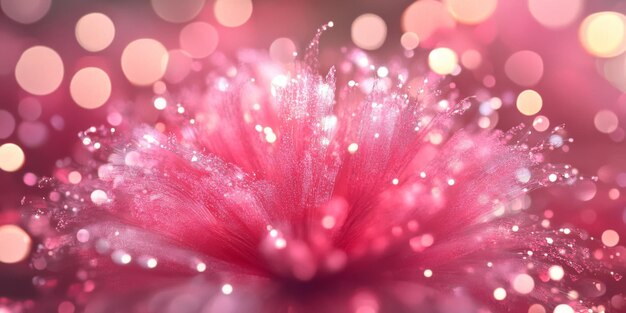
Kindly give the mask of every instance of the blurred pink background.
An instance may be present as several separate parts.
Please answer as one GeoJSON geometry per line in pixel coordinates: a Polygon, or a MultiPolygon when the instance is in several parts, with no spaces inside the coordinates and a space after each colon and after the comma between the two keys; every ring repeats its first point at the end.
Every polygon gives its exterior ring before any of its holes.
{"type": "MultiPolygon", "coordinates": [[[[37,180],[43,176],[51,176],[56,160],[74,156],[80,145],[77,134],[91,126],[106,125],[118,126],[123,116],[131,115],[148,123],[155,123],[154,100],[159,93],[180,89],[201,69],[210,70],[202,59],[232,54],[243,48],[268,50],[272,58],[280,62],[290,62],[294,51],[301,54],[319,25],[332,21],[335,26],[322,37],[322,71],[340,62],[341,47],[368,49],[375,65],[382,65],[391,59],[403,59],[411,66],[429,66],[436,72],[453,74],[453,79],[466,96],[490,94],[478,120],[480,127],[506,130],[522,122],[547,136],[553,127],[563,123],[574,141],[565,151],[551,154],[552,161],[574,164],[585,177],[598,176],[597,181],[589,180],[569,188],[557,188],[551,197],[540,197],[533,205],[532,210],[552,210],[559,221],[586,228],[592,235],[600,237],[607,230],[617,231],[622,247],[626,234],[626,2],[618,0],[473,0],[421,1],[329,0],[304,1],[286,0],[206,0],[100,1],[0,0],[0,225],[20,224],[20,201],[25,195],[38,195],[37,180]],[[146,68],[137,59],[161,58],[163,53],[168,61],[162,69],[146,68]],[[152,46],[140,41],[133,53],[130,43],[142,38],[152,38],[152,46]],[[96,11],[103,14],[83,20],[82,27],[78,20],[96,11]],[[97,68],[84,73],[83,68],[97,68]],[[543,103],[537,104],[537,93],[543,103]]],[[[13,262],[0,262],[0,305],[3,297],[32,298],[35,292],[31,284],[33,272],[28,263],[27,250],[13,262]]],[[[0,246],[0,259],[5,260],[23,246],[30,250],[37,241],[14,229],[0,228],[0,246]],[[26,242],[9,246],[15,237],[26,242]]]]}

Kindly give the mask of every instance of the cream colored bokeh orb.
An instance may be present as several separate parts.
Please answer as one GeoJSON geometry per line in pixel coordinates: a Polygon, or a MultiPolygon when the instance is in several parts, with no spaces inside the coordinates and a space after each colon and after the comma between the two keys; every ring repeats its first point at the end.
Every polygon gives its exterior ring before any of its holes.
{"type": "Polygon", "coordinates": [[[441,75],[445,75],[450,74],[455,70],[458,65],[458,57],[456,53],[452,50],[448,48],[443,47],[437,48],[431,51],[428,57],[428,63],[431,70],[436,73],[441,75]]]}
{"type": "Polygon", "coordinates": [[[602,243],[608,247],[612,247],[616,246],[619,243],[620,237],[619,235],[615,230],[609,229],[603,232],[601,236],[602,243]]]}
{"type": "Polygon", "coordinates": [[[21,228],[15,225],[2,225],[0,228],[0,262],[10,264],[19,262],[25,259],[30,252],[32,241],[29,235],[21,228]]]}
{"type": "Polygon", "coordinates": [[[132,84],[140,86],[148,86],[161,79],[165,73],[168,62],[168,51],[158,40],[147,38],[142,38],[134,41],[128,44],[122,53],[121,61],[121,65],[123,72],[126,77],[132,84]]]}
{"type": "Polygon", "coordinates": [[[584,19],[579,30],[579,38],[584,48],[591,54],[598,57],[608,58],[617,56],[626,51],[626,18],[623,14],[615,12],[599,12],[590,15],[584,19]]]}
{"type": "Polygon", "coordinates": [[[582,11],[584,4],[583,0],[528,0],[528,4],[529,10],[532,16],[537,22],[546,27],[555,29],[565,27],[569,25],[576,20],[582,11]]]}
{"type": "Polygon", "coordinates": [[[96,13],[90,13],[80,18],[75,27],[75,35],[78,42],[86,51],[95,52],[101,51],[108,47],[112,42],[115,36],[115,27],[113,22],[109,17],[104,14],[95,12],[96,13]]]}
{"type": "Polygon", "coordinates": [[[443,0],[446,7],[455,19],[461,23],[468,24],[478,24],[484,21],[491,16],[495,11],[499,0],[443,0]]]}
{"type": "Polygon", "coordinates": [[[529,89],[521,92],[517,97],[516,106],[519,112],[527,116],[531,116],[536,114],[542,109],[543,101],[541,95],[537,92],[531,89],[529,89]]]}
{"type": "Polygon", "coordinates": [[[14,172],[20,169],[23,165],[25,161],[25,155],[22,149],[17,145],[13,143],[5,143],[0,146],[0,170],[7,172],[14,172]]]}
{"type": "Polygon", "coordinates": [[[253,4],[251,0],[216,0],[214,6],[214,16],[221,25],[229,27],[237,27],[246,23],[252,15],[253,9],[253,4]]]}
{"type": "Polygon", "coordinates": [[[181,31],[179,35],[179,43],[181,48],[194,58],[203,58],[208,56],[214,52],[218,45],[219,41],[219,36],[217,30],[210,24],[203,22],[194,22],[185,26],[181,31]]]}
{"type": "Polygon", "coordinates": [[[70,84],[70,94],[73,100],[81,107],[87,109],[94,109],[100,107],[109,99],[111,92],[111,82],[107,73],[100,68],[92,67],[87,67],[78,71],[73,77],[70,84]]]}
{"type": "Polygon", "coordinates": [[[387,32],[387,26],[384,20],[378,15],[369,13],[358,16],[353,22],[351,26],[351,37],[354,44],[360,48],[368,50],[375,50],[381,47],[386,40],[387,32]]]}
{"type": "Polygon", "coordinates": [[[57,52],[50,48],[45,46],[33,46],[22,53],[15,68],[15,77],[21,88],[34,95],[46,95],[55,91],[60,85],[63,79],[64,73],[64,67],[62,59],[57,52]]]}

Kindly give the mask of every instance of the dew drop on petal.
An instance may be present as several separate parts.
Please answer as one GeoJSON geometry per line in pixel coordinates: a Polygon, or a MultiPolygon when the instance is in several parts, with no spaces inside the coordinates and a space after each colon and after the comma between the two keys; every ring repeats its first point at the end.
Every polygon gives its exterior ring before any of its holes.
{"type": "Polygon", "coordinates": [[[222,285],[221,290],[223,294],[228,295],[232,294],[233,290],[233,286],[232,285],[227,283],[222,285]]]}
{"type": "Polygon", "coordinates": [[[553,312],[554,313],[575,313],[574,309],[570,306],[566,304],[560,304],[556,306],[553,312]]]}
{"type": "Polygon", "coordinates": [[[505,299],[507,295],[507,293],[505,289],[500,287],[498,288],[496,288],[493,292],[493,296],[495,300],[501,301],[505,299]]]}
{"type": "Polygon", "coordinates": [[[358,144],[356,143],[352,143],[347,147],[348,151],[350,154],[354,154],[358,149],[358,144]]]}
{"type": "Polygon", "coordinates": [[[564,271],[562,267],[557,265],[554,265],[549,268],[548,273],[551,280],[557,281],[561,280],[564,276],[564,271]]]}
{"type": "Polygon", "coordinates": [[[165,98],[161,97],[157,97],[154,101],[154,107],[158,110],[164,110],[167,106],[167,101],[165,98]]]}
{"type": "Polygon", "coordinates": [[[108,201],[108,197],[105,191],[98,189],[97,189],[93,191],[90,196],[91,200],[94,204],[99,205],[106,203],[108,201]]]}
{"type": "Polygon", "coordinates": [[[116,250],[111,254],[111,258],[114,262],[118,264],[123,265],[129,264],[132,260],[132,256],[129,254],[122,250],[116,250]]]}
{"type": "Polygon", "coordinates": [[[545,116],[541,115],[534,117],[533,123],[533,127],[536,131],[541,132],[545,131],[549,128],[550,124],[550,123],[549,119],[545,116]]]}
{"type": "Polygon", "coordinates": [[[515,174],[518,181],[522,183],[527,183],[530,181],[531,177],[531,171],[526,168],[521,168],[517,170],[516,170],[515,174]]]}
{"type": "Polygon", "coordinates": [[[207,268],[205,263],[201,262],[196,265],[196,270],[199,272],[204,272],[207,268]]]}
{"type": "Polygon", "coordinates": [[[77,231],[76,237],[79,242],[83,243],[88,242],[90,238],[90,234],[88,230],[84,229],[79,229],[81,230],[77,231]]]}

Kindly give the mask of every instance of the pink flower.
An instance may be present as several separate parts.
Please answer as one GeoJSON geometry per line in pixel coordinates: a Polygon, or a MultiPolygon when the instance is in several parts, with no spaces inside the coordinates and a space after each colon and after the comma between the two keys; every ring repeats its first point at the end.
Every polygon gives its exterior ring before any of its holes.
{"type": "Polygon", "coordinates": [[[241,53],[239,68],[223,63],[206,77],[206,86],[195,87],[155,100],[157,109],[164,109],[158,126],[132,125],[130,130],[91,129],[84,133],[83,142],[92,152],[92,160],[80,170],[83,180],[78,184],[60,184],[54,193],[51,211],[37,213],[50,218],[60,231],[57,235],[49,234],[34,260],[46,257],[51,272],[61,272],[59,282],[67,287],[62,299],[87,312],[526,312],[574,312],[590,306],[596,291],[576,287],[575,281],[599,272],[588,259],[584,233],[547,226],[528,212],[529,191],[554,181],[575,181],[575,170],[542,163],[543,151],[551,145],[528,145],[521,130],[505,133],[475,129],[458,116],[468,108],[470,100],[457,101],[455,91],[447,93],[429,89],[430,83],[417,90],[407,87],[408,69],[389,67],[390,76],[375,79],[365,54],[350,54],[338,76],[332,68],[324,78],[316,73],[317,36],[308,52],[307,61],[283,70],[254,52],[241,53]],[[566,293],[572,290],[578,292],[578,298],[566,293]]]}

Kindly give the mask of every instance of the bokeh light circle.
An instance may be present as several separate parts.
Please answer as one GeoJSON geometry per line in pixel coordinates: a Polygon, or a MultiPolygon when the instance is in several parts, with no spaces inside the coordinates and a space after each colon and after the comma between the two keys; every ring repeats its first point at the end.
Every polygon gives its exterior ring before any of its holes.
{"type": "Polygon", "coordinates": [[[537,92],[533,90],[529,89],[521,92],[517,97],[516,106],[519,112],[527,116],[531,116],[538,113],[542,109],[543,101],[541,95],[537,92]]]}
{"type": "Polygon", "coordinates": [[[278,39],[274,40],[270,46],[269,51],[270,56],[275,62],[284,63],[288,63],[292,62],[295,58],[296,46],[292,40],[288,38],[278,38],[278,39]]]}
{"type": "Polygon", "coordinates": [[[22,149],[18,145],[11,143],[6,143],[0,146],[0,170],[7,172],[14,172],[18,170],[23,166],[25,159],[25,155],[22,149]]]}
{"type": "Polygon", "coordinates": [[[5,14],[14,21],[24,24],[29,24],[37,22],[47,14],[51,5],[51,0],[0,0],[0,7],[5,14]]]}
{"type": "Polygon", "coordinates": [[[528,4],[531,15],[537,22],[546,27],[555,29],[565,27],[569,25],[576,20],[582,11],[584,3],[583,0],[528,0],[528,4]]]}
{"type": "Polygon", "coordinates": [[[253,10],[253,5],[251,0],[216,0],[214,6],[214,12],[216,20],[222,25],[229,27],[237,27],[242,25],[248,21],[252,14],[253,10]]]}
{"type": "Polygon", "coordinates": [[[533,279],[530,275],[526,274],[519,274],[513,279],[512,283],[513,289],[517,292],[521,294],[529,294],[534,288],[535,284],[533,279]]]}
{"type": "Polygon", "coordinates": [[[28,97],[21,99],[18,105],[18,113],[21,118],[28,121],[35,121],[41,116],[42,112],[42,108],[40,103],[37,98],[31,97],[28,97]]]}
{"type": "Polygon", "coordinates": [[[174,23],[182,23],[190,21],[200,13],[205,4],[205,0],[151,0],[151,4],[154,11],[159,17],[166,21],[174,23]]]}
{"type": "Polygon", "coordinates": [[[553,313],[575,313],[574,309],[570,306],[566,304],[559,304],[554,308],[553,313]]]}
{"type": "Polygon", "coordinates": [[[407,7],[403,13],[401,20],[403,31],[415,33],[421,40],[426,40],[436,31],[440,29],[450,29],[456,26],[455,20],[447,10],[443,3],[433,0],[420,0],[422,1],[417,1],[407,7]]]}
{"type": "Polygon", "coordinates": [[[579,38],[584,48],[591,54],[595,56],[607,58],[616,56],[626,51],[626,18],[622,13],[610,12],[600,12],[592,14],[585,18],[580,27],[579,32],[579,38]]]}
{"type": "Polygon", "coordinates": [[[548,274],[551,280],[555,281],[559,281],[563,278],[565,274],[564,270],[561,266],[557,265],[552,265],[548,270],[548,274]]]}
{"type": "Polygon", "coordinates": [[[498,2],[498,0],[443,0],[448,10],[457,21],[466,24],[478,24],[484,21],[488,18],[495,12],[498,2]]]}
{"type": "Polygon", "coordinates": [[[10,264],[19,262],[26,259],[30,252],[32,241],[29,235],[21,228],[15,225],[2,225],[0,228],[0,262],[10,264]]]}
{"type": "Polygon", "coordinates": [[[538,116],[537,115],[533,121],[533,128],[537,131],[541,132],[545,131],[549,128],[550,124],[550,123],[549,119],[545,116],[541,115],[538,116]]]}
{"type": "Polygon", "coordinates": [[[614,86],[624,93],[626,93],[626,52],[616,57],[605,59],[599,61],[600,70],[606,80],[607,80],[614,86]]]}
{"type": "Polygon", "coordinates": [[[33,46],[22,53],[17,63],[15,70],[15,77],[21,88],[34,95],[46,95],[55,91],[61,84],[64,74],[64,68],[62,59],[57,52],[50,48],[45,46],[33,46]]]}
{"type": "Polygon", "coordinates": [[[182,29],[179,35],[179,42],[181,49],[185,50],[188,54],[194,58],[203,58],[208,56],[216,50],[219,40],[219,38],[217,30],[209,24],[204,22],[195,22],[187,25],[182,29]]]}
{"type": "Polygon", "coordinates": [[[81,107],[87,109],[94,109],[100,107],[109,99],[111,92],[111,82],[107,73],[100,68],[92,67],[85,67],[87,68],[80,69],[73,77],[70,84],[70,94],[73,100],[81,107]]]}
{"type": "Polygon", "coordinates": [[[20,123],[17,129],[18,138],[24,147],[35,148],[39,147],[45,143],[48,137],[48,127],[44,123],[37,121],[29,122],[31,121],[24,121],[20,123]]]}
{"type": "Polygon", "coordinates": [[[494,299],[500,301],[504,300],[507,296],[507,293],[505,289],[500,287],[498,288],[497,288],[493,291],[493,295],[494,299]]]}
{"type": "Polygon", "coordinates": [[[161,79],[165,72],[168,62],[168,52],[164,46],[158,41],[150,38],[144,38],[133,41],[127,45],[122,53],[121,64],[123,72],[126,77],[132,84],[140,86],[147,86],[161,79]]]}
{"type": "Polygon", "coordinates": [[[85,50],[92,52],[97,52],[105,49],[111,44],[115,36],[115,27],[113,22],[109,17],[104,14],[95,12],[96,13],[90,13],[80,18],[75,27],[75,35],[78,42],[85,50]]]}
{"type": "Polygon", "coordinates": [[[351,26],[351,38],[355,45],[363,49],[370,50],[375,50],[381,47],[385,41],[387,36],[387,26],[384,20],[380,16],[369,13],[361,15],[354,20],[351,26]]]}
{"type": "Polygon", "coordinates": [[[612,247],[616,246],[619,242],[620,238],[618,233],[614,230],[610,229],[606,229],[602,234],[601,237],[602,243],[608,247],[612,247]]]}
{"type": "Polygon", "coordinates": [[[172,50],[168,52],[168,62],[166,70],[164,77],[165,80],[171,83],[179,83],[190,73],[193,61],[189,53],[183,50],[178,49],[176,50],[172,50]]]}
{"type": "Polygon", "coordinates": [[[594,119],[594,125],[596,129],[600,132],[608,134],[613,132],[617,129],[619,122],[617,115],[613,112],[609,110],[600,110],[595,114],[594,119]]]}
{"type": "Polygon", "coordinates": [[[528,312],[529,313],[546,313],[546,311],[544,307],[540,304],[533,304],[529,307],[528,312]]]}
{"type": "Polygon", "coordinates": [[[479,68],[482,63],[482,55],[476,50],[471,49],[466,51],[461,55],[461,64],[465,67],[472,70],[479,68]]]}
{"type": "Polygon", "coordinates": [[[11,136],[13,133],[15,129],[15,123],[16,125],[15,119],[11,113],[9,112],[4,110],[0,110],[0,139],[5,139],[11,136]]]}
{"type": "Polygon", "coordinates": [[[405,32],[401,37],[401,44],[404,49],[408,50],[412,50],[418,47],[419,43],[419,36],[416,34],[412,32],[405,32]]]}
{"type": "Polygon", "coordinates": [[[576,183],[573,187],[573,191],[575,198],[581,201],[589,201],[593,199],[596,195],[597,191],[597,186],[593,181],[589,180],[581,180],[576,182],[576,183]]]}
{"type": "Polygon", "coordinates": [[[430,69],[434,72],[438,74],[443,75],[451,74],[456,68],[458,64],[458,57],[456,53],[452,50],[448,48],[442,47],[434,49],[430,52],[428,58],[428,62],[430,69]]]}
{"type": "Polygon", "coordinates": [[[530,50],[517,51],[509,57],[505,63],[505,72],[508,78],[515,83],[521,86],[528,87],[535,85],[539,82],[543,75],[544,71],[544,66],[543,61],[540,55],[530,50]]]}

